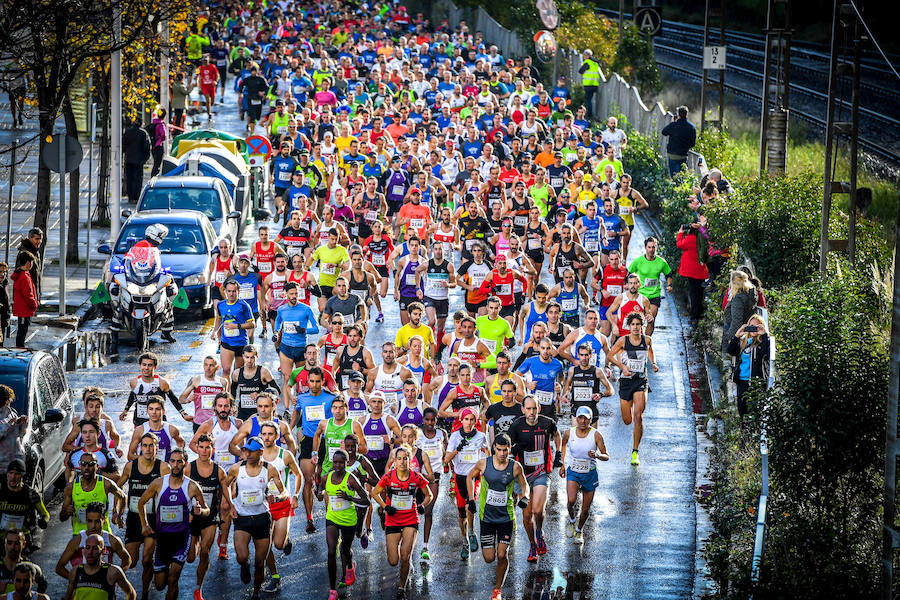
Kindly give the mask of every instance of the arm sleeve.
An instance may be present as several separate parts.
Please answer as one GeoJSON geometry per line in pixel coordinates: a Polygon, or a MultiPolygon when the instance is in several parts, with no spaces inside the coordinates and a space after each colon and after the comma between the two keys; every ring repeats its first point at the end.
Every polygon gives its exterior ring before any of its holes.
{"type": "Polygon", "coordinates": [[[578,71],[581,75],[582,74],[588,69],[588,63],[584,61],[578,71]]]}
{"type": "Polygon", "coordinates": [[[672,121],[663,128],[660,133],[664,136],[668,136],[671,134],[673,126],[675,122],[676,121],[672,121]]]}
{"type": "Polygon", "coordinates": [[[178,398],[178,397],[170,387],[170,388],[167,394],[169,400],[175,407],[179,413],[183,412],[183,407],[178,398]]]}
{"type": "Polygon", "coordinates": [[[311,309],[307,309],[307,335],[311,334],[315,334],[319,333],[319,328],[317,324],[313,313],[311,309]]]}

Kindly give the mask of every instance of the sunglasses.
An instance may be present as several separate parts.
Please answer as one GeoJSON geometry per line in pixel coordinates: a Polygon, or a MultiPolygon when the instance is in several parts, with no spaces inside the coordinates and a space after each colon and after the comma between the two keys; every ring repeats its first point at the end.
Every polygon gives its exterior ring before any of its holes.
{"type": "Polygon", "coordinates": [[[337,324],[343,324],[343,320],[332,320],[331,323],[332,325],[337,324]]]}
{"type": "Polygon", "coordinates": [[[92,461],[88,462],[81,462],[80,465],[81,467],[90,466],[95,466],[98,464],[97,461],[92,461]]]}

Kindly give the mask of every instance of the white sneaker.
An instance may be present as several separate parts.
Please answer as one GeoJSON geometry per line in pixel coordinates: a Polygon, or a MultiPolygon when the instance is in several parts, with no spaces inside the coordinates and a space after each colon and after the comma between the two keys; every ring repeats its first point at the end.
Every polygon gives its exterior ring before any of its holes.
{"type": "Polygon", "coordinates": [[[584,539],[583,532],[579,530],[575,530],[574,535],[574,543],[576,544],[583,545],[584,543],[584,539]]]}
{"type": "Polygon", "coordinates": [[[575,522],[573,521],[568,521],[566,525],[566,533],[567,537],[572,538],[575,532],[575,522]]]}

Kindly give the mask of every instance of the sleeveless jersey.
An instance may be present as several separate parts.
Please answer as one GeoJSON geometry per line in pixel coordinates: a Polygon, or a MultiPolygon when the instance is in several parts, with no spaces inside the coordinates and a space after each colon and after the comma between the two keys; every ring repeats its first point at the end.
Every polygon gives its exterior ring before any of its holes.
{"type": "Polygon", "coordinates": [[[188,491],[191,480],[184,477],[181,486],[174,488],[170,487],[170,475],[164,475],[160,489],[156,497],[156,525],[155,532],[160,533],[180,533],[188,530],[190,523],[190,500],[188,491]]]}

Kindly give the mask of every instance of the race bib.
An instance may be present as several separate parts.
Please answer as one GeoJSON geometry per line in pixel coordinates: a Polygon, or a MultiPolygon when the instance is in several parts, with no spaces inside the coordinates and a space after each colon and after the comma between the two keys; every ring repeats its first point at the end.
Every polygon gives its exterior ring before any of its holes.
{"type": "Polygon", "coordinates": [[[657,278],[649,278],[644,281],[643,286],[644,287],[651,288],[659,286],[659,279],[657,278]]]}
{"type": "Polygon", "coordinates": [[[233,454],[226,450],[216,450],[214,459],[217,464],[224,467],[229,466],[235,463],[237,459],[233,454]]]}
{"type": "Polygon", "coordinates": [[[350,292],[350,293],[364,301],[367,297],[368,291],[367,289],[352,289],[348,291],[350,292]]]}
{"type": "Polygon", "coordinates": [[[238,337],[240,329],[235,322],[229,322],[224,325],[223,330],[225,337],[231,338],[238,337]]]}
{"type": "Polygon", "coordinates": [[[506,506],[508,502],[508,494],[507,490],[495,490],[488,488],[486,496],[486,504],[493,506],[506,506]]]}
{"type": "Polygon", "coordinates": [[[255,295],[255,291],[252,287],[248,286],[241,286],[239,293],[239,299],[244,300],[252,300],[255,295]]]}
{"type": "Polygon", "coordinates": [[[633,207],[631,206],[626,206],[620,205],[619,208],[621,214],[624,215],[628,215],[632,213],[633,211],[633,207]]]}
{"type": "Polygon", "coordinates": [[[365,220],[369,222],[373,222],[377,220],[378,216],[376,211],[367,211],[364,216],[365,220]]]}
{"type": "MultiPolygon", "coordinates": [[[[130,512],[134,513],[138,513],[139,503],[141,496],[130,496],[129,499],[129,508],[130,512]]],[[[152,511],[152,502],[148,502],[145,506],[145,513],[149,515],[152,511]]],[[[5,526],[2,520],[0,522],[0,529],[10,529],[10,527],[5,526]]],[[[8,515],[3,515],[4,521],[7,516],[8,515]]],[[[21,524],[17,527],[21,528],[21,524]]]]}
{"type": "Polygon", "coordinates": [[[166,449],[160,447],[157,451],[157,459],[162,460],[160,461],[166,462],[166,449]]]}
{"type": "Polygon", "coordinates": [[[252,99],[249,101],[250,105],[256,106],[260,106],[262,104],[262,100],[260,99],[252,99]]]}
{"type": "Polygon", "coordinates": [[[282,182],[285,182],[290,180],[290,172],[288,171],[280,171],[278,175],[278,180],[282,182]]]}
{"type": "Polygon", "coordinates": [[[590,252],[595,252],[597,251],[599,246],[597,240],[586,240],[585,243],[585,249],[590,252]]]}
{"type": "Polygon", "coordinates": [[[480,287],[486,277],[486,274],[477,274],[471,276],[471,285],[476,288],[480,287]]]}
{"type": "Polygon", "coordinates": [[[414,273],[412,274],[407,274],[405,277],[405,285],[414,287],[416,284],[416,277],[414,273]]]}
{"type": "Polygon", "coordinates": [[[384,438],[380,435],[366,435],[365,438],[367,447],[369,451],[378,451],[383,450],[384,446],[384,438]]]}
{"type": "Polygon", "coordinates": [[[347,314],[341,314],[345,324],[348,325],[352,324],[356,322],[356,317],[355,313],[351,313],[347,314]]]}
{"type": "Polygon", "coordinates": [[[16,529],[20,530],[24,527],[25,516],[21,515],[17,516],[4,513],[0,519],[0,529],[7,530],[16,529]]]}
{"type": "Polygon", "coordinates": [[[467,450],[460,453],[460,461],[467,464],[472,464],[477,463],[480,457],[478,452],[471,450],[467,450]]]}
{"type": "Polygon", "coordinates": [[[282,327],[284,333],[289,334],[296,334],[300,322],[292,321],[290,322],[283,322],[282,327]]]}
{"type": "Polygon", "coordinates": [[[356,410],[348,410],[347,414],[350,419],[355,420],[359,418],[363,417],[367,415],[367,410],[363,409],[356,410]]]}
{"type": "Polygon", "coordinates": [[[347,388],[349,387],[349,375],[345,374],[341,376],[342,388],[346,389],[347,388]]]}
{"type": "Polygon", "coordinates": [[[391,194],[396,196],[399,195],[405,195],[405,187],[402,185],[398,184],[391,187],[391,194]]]}
{"type": "Polygon", "coordinates": [[[539,390],[535,390],[534,394],[538,400],[541,405],[550,405],[554,403],[555,397],[555,392],[551,391],[539,390]]]}
{"type": "Polygon", "coordinates": [[[561,266],[557,267],[558,276],[562,278],[566,269],[573,268],[569,265],[563,265],[565,266],[561,266]]]}
{"type": "Polygon", "coordinates": [[[543,243],[541,239],[537,238],[529,238],[527,242],[527,250],[535,250],[542,249],[543,243]]]}
{"type": "Polygon", "coordinates": [[[289,127],[285,126],[278,126],[277,129],[277,133],[280,135],[287,133],[289,127]]]}
{"type": "Polygon", "coordinates": [[[637,359],[626,358],[624,361],[626,367],[633,373],[644,373],[646,366],[646,359],[643,358],[637,359]]]}
{"type": "Polygon", "coordinates": [[[483,339],[479,340],[490,350],[491,354],[494,354],[496,350],[497,345],[497,341],[495,340],[483,339]]]}
{"type": "Polygon", "coordinates": [[[201,409],[214,409],[214,403],[216,395],[214,394],[201,394],[201,409]]]}
{"type": "Polygon", "coordinates": [[[429,448],[425,448],[425,454],[430,458],[435,458],[439,456],[439,449],[435,447],[427,447],[429,448]]]}
{"type": "Polygon", "coordinates": [[[622,285],[608,285],[607,288],[607,292],[612,296],[617,296],[621,295],[622,291],[622,285]]]}
{"type": "Polygon", "coordinates": [[[585,459],[571,459],[571,463],[569,467],[573,472],[580,473],[586,473],[590,471],[592,466],[593,461],[585,459]]]}
{"type": "Polygon", "coordinates": [[[534,451],[524,451],[524,464],[527,466],[538,466],[544,464],[544,453],[539,450],[534,451]]]}
{"type": "Polygon", "coordinates": [[[422,218],[413,218],[415,219],[411,219],[410,224],[413,229],[420,229],[424,228],[425,224],[425,220],[422,218]]]}
{"type": "Polygon", "coordinates": [[[573,398],[575,402],[587,402],[592,400],[593,392],[592,388],[582,387],[573,387],[573,398]]]}
{"type": "Polygon", "coordinates": [[[398,510],[410,510],[413,508],[414,500],[409,494],[391,494],[391,506],[395,507],[398,510]]]}
{"type": "Polygon", "coordinates": [[[514,225],[518,227],[524,227],[527,223],[529,218],[525,215],[516,215],[513,219],[514,225]]]}
{"type": "Polygon", "coordinates": [[[386,254],[372,254],[372,264],[375,266],[386,266],[386,254]]]}
{"type": "Polygon", "coordinates": [[[242,490],[240,493],[240,500],[243,506],[257,506],[263,504],[264,498],[264,493],[259,490],[242,490]]]}
{"type": "Polygon", "coordinates": [[[252,394],[253,393],[241,393],[240,396],[240,406],[243,408],[252,408],[256,407],[256,401],[252,394]]]}
{"type": "Polygon", "coordinates": [[[160,521],[164,523],[177,523],[183,521],[183,506],[160,506],[158,509],[158,516],[160,521]]]}
{"type": "Polygon", "coordinates": [[[320,273],[327,275],[337,275],[338,266],[337,264],[333,264],[327,267],[323,265],[320,269],[320,273]]]}
{"type": "Polygon", "coordinates": [[[286,292],[282,289],[273,289],[272,291],[272,295],[274,300],[284,300],[286,297],[286,292]]]}
{"type": "Polygon", "coordinates": [[[271,272],[273,268],[273,264],[270,262],[257,262],[257,269],[262,273],[267,273],[271,272]]]}
{"type": "Polygon", "coordinates": [[[329,507],[331,511],[343,511],[348,509],[352,506],[351,502],[345,499],[338,496],[329,496],[329,507]]]}
{"type": "Polygon", "coordinates": [[[228,274],[226,271],[216,271],[215,274],[215,282],[219,284],[223,283],[225,280],[228,274]]]}
{"type": "Polygon", "coordinates": [[[79,508],[76,511],[78,523],[85,524],[86,518],[86,508],[79,508]]]}
{"type": "Polygon", "coordinates": [[[148,417],[147,408],[147,404],[136,404],[136,416],[140,419],[147,419],[148,417]]]}
{"type": "Polygon", "coordinates": [[[577,310],[578,304],[576,298],[567,298],[561,300],[561,307],[563,311],[567,312],[571,312],[577,310]]]}
{"type": "Polygon", "coordinates": [[[212,492],[202,492],[202,495],[204,499],[204,501],[207,507],[209,507],[212,511],[213,505],[213,499],[214,493],[212,492]]]}
{"type": "Polygon", "coordinates": [[[306,420],[311,422],[314,421],[319,421],[325,418],[325,412],[324,405],[317,405],[313,406],[307,406],[304,412],[306,420]]]}
{"type": "Polygon", "coordinates": [[[511,284],[500,284],[497,288],[497,294],[501,296],[509,296],[512,292],[511,288],[511,284]]]}

